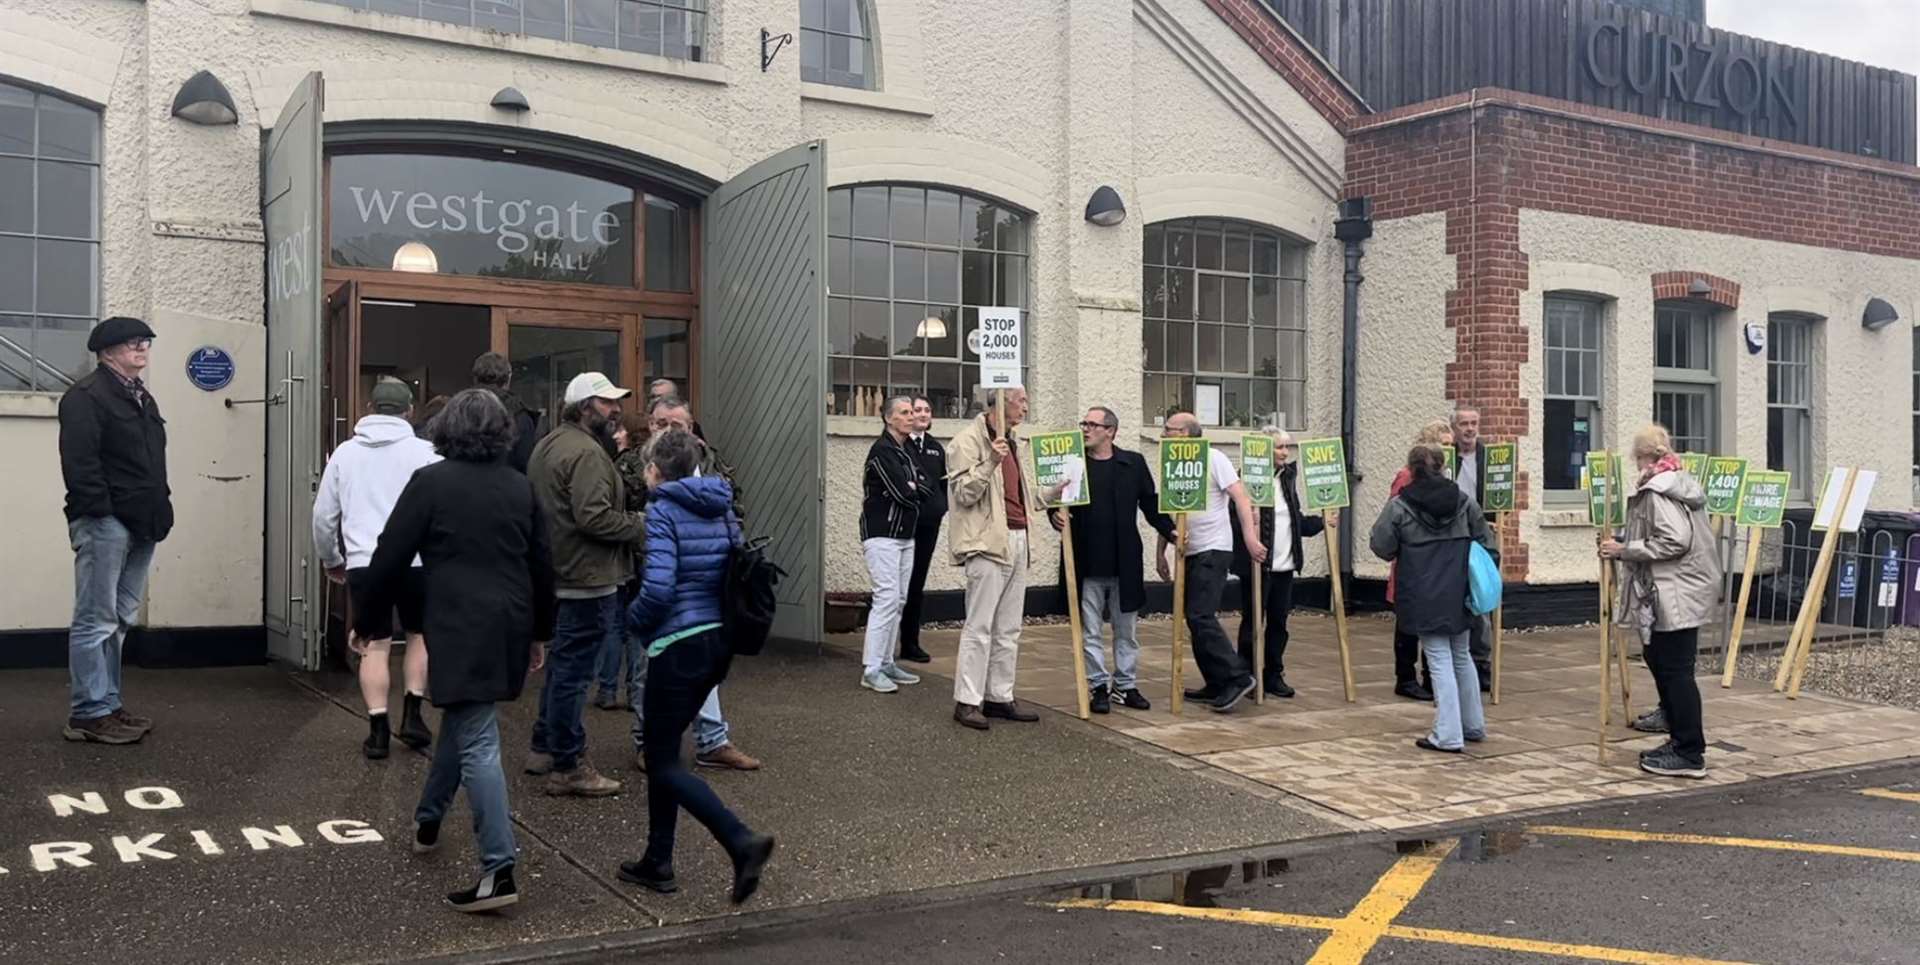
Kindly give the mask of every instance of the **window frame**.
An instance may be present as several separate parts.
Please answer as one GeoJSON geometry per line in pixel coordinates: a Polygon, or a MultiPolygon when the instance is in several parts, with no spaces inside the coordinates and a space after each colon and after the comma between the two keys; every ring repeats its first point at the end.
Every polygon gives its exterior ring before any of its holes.
{"type": "MultiPolygon", "coordinates": [[[[829,0],[801,0],[796,36],[799,46],[796,57],[799,63],[800,78],[803,82],[856,90],[879,91],[881,87],[878,34],[875,24],[875,9],[871,0],[845,0],[858,12],[865,34],[855,34],[825,26],[809,26],[808,22],[808,7],[822,5],[829,0]],[[841,79],[835,79],[830,68],[825,64],[827,39],[833,37],[855,40],[865,66],[859,84],[848,83],[841,79]],[[809,67],[805,53],[814,37],[820,38],[822,64],[817,70],[809,67]]],[[[826,18],[823,10],[821,18],[823,23],[826,18]]]]}
{"type": "Polygon", "coordinates": [[[1307,417],[1311,330],[1307,297],[1314,244],[1282,230],[1259,223],[1224,217],[1195,217],[1163,220],[1144,227],[1141,244],[1142,424],[1156,427],[1164,422],[1165,379],[1181,380],[1179,406],[1199,416],[1198,391],[1203,384],[1219,387],[1221,420],[1201,423],[1206,428],[1259,430],[1267,422],[1290,423],[1282,428],[1302,429],[1307,417]],[[1163,341],[1157,354],[1152,343],[1154,337],[1169,339],[1173,325],[1186,325],[1190,338],[1183,366],[1175,366],[1171,342],[1163,341]],[[1225,369],[1227,334],[1244,331],[1246,367],[1237,371],[1225,369]],[[1221,337],[1217,367],[1202,368],[1202,326],[1212,326],[1221,337]],[[1237,381],[1247,385],[1245,422],[1235,422],[1228,406],[1227,384],[1237,381]],[[1175,317],[1169,306],[1177,288],[1165,272],[1188,272],[1185,317],[1175,317]],[[1258,319],[1259,281],[1272,283],[1273,320],[1270,325],[1258,319]],[[1256,335],[1271,332],[1274,339],[1273,373],[1264,375],[1256,335]],[[1173,264],[1169,238],[1180,233],[1192,241],[1183,264],[1173,264]],[[1236,321],[1229,308],[1234,280],[1245,280],[1246,301],[1236,321]],[[1220,318],[1207,320],[1200,317],[1209,286],[1218,289],[1220,318]],[[1203,266],[1199,239],[1203,233],[1219,240],[1213,267],[1203,266]],[[1246,243],[1246,269],[1234,268],[1230,238],[1242,238],[1246,243]],[[1272,245],[1273,272],[1260,271],[1261,247],[1272,245]],[[1260,389],[1271,389],[1272,409],[1260,412],[1260,389]],[[1161,289],[1149,292],[1150,276],[1161,272],[1161,289]],[[1148,388],[1157,379],[1163,391],[1156,397],[1148,388]]]}
{"type": "MultiPolygon", "coordinates": [[[[1551,487],[1551,474],[1545,469],[1546,439],[1551,433],[1547,425],[1546,402],[1563,401],[1588,405],[1589,434],[1585,451],[1596,451],[1606,446],[1607,316],[1608,300],[1574,292],[1548,292],[1543,296],[1541,341],[1542,349],[1541,413],[1543,466],[1541,486],[1544,501],[1559,504],[1583,503],[1586,497],[1576,483],[1573,487],[1551,487]],[[1592,354],[1594,386],[1591,395],[1552,391],[1555,359],[1568,352],[1592,354]],[[1594,345],[1588,347],[1583,333],[1579,346],[1552,345],[1551,338],[1555,304],[1577,306],[1582,313],[1579,321],[1583,327],[1591,321],[1594,345]]],[[[1581,389],[1585,389],[1585,369],[1582,365],[1581,389]]],[[[1564,375],[1565,367],[1563,361],[1560,367],[1564,375]]]]}
{"type": "Polygon", "coordinates": [[[478,9],[486,0],[311,0],[318,3],[357,11],[494,32],[521,38],[572,44],[603,50],[613,50],[691,63],[708,63],[712,0],[614,0],[612,25],[606,31],[613,43],[605,44],[575,38],[577,23],[573,14],[577,0],[562,0],[564,13],[560,38],[527,30],[528,18],[523,0],[517,3],[520,28],[516,31],[499,25],[514,18],[514,14],[478,9]],[[644,49],[621,45],[627,3],[658,10],[662,17],[659,49],[644,49]],[[689,17],[690,26],[697,17],[698,29],[683,30],[688,56],[667,52],[665,13],[676,10],[689,17]],[[398,3],[411,4],[415,12],[376,7],[376,3],[387,5],[398,3]],[[465,19],[450,19],[456,6],[465,6],[465,19]]]}
{"type": "Polygon", "coordinates": [[[1814,471],[1813,410],[1817,395],[1815,383],[1815,317],[1794,313],[1777,312],[1769,314],[1766,352],[1767,378],[1766,404],[1767,416],[1766,462],[1769,469],[1784,470],[1792,473],[1789,495],[1790,500],[1804,502],[1810,499],[1811,475],[1814,471]],[[1799,433],[1797,452],[1791,455],[1785,453],[1786,440],[1775,441],[1775,412],[1780,412],[1783,422],[1792,413],[1798,413],[1799,433]],[[1795,369],[1803,395],[1800,402],[1776,402],[1782,374],[1795,369]],[[1780,358],[1789,341],[1797,342],[1804,356],[1797,360],[1780,358]],[[1777,447],[1783,451],[1778,466],[1772,455],[1777,447]],[[1794,333],[1794,339],[1782,338],[1788,333],[1794,333]]]}
{"type": "MultiPolygon", "coordinates": [[[[0,238],[27,239],[33,257],[23,272],[33,305],[25,313],[0,309],[0,314],[28,319],[33,340],[37,341],[42,319],[85,323],[88,334],[104,314],[105,146],[104,111],[54,90],[0,77],[0,89],[8,89],[31,96],[35,142],[29,153],[0,152],[0,158],[26,161],[32,168],[32,183],[27,200],[33,212],[34,228],[26,232],[0,230],[0,238]],[[83,167],[91,170],[91,237],[42,233],[38,224],[40,208],[40,170],[42,162],[83,167]],[[89,245],[90,262],[87,292],[91,310],[86,313],[40,311],[38,259],[41,240],[89,245]],[[42,100],[53,100],[74,113],[84,113],[92,118],[92,156],[88,160],[44,155],[40,145],[42,100]]],[[[25,395],[58,395],[95,365],[91,352],[82,352],[77,370],[69,374],[41,357],[31,342],[16,354],[17,345],[0,354],[0,365],[19,360],[27,367],[27,387],[2,391],[25,395]]],[[[0,338],[10,330],[0,329],[0,338]]]]}
{"type": "Polygon", "coordinates": [[[1673,425],[1661,419],[1660,397],[1664,395],[1704,397],[1705,436],[1684,436],[1700,440],[1700,448],[1677,450],[1712,454],[1717,452],[1720,440],[1720,378],[1718,372],[1719,353],[1715,344],[1715,314],[1709,306],[1689,301],[1656,302],[1654,323],[1653,418],[1673,432],[1676,443],[1683,438],[1673,425]],[[1664,366],[1660,365],[1663,337],[1662,324],[1669,320],[1678,321],[1687,328],[1687,344],[1704,352],[1705,365],[1684,367],[1664,366]]]}

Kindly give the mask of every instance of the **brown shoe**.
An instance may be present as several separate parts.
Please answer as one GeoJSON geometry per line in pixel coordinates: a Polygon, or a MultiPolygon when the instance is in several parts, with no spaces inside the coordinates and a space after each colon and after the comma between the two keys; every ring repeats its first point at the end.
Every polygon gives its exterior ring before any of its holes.
{"type": "Polygon", "coordinates": [[[621,783],[601,775],[589,764],[583,762],[571,771],[553,771],[547,775],[544,791],[548,796],[607,797],[619,793],[622,787],[621,783]]]}
{"type": "Polygon", "coordinates": [[[695,764],[702,767],[748,771],[760,770],[762,762],[745,754],[729,743],[713,751],[695,756],[695,764]]]}
{"type": "Polygon", "coordinates": [[[990,724],[984,716],[980,708],[976,706],[957,703],[954,713],[955,721],[968,728],[984,731],[990,729],[990,724]]]}
{"type": "Polygon", "coordinates": [[[124,725],[144,733],[152,730],[154,723],[151,718],[132,714],[123,707],[110,715],[124,725]]]}
{"type": "Polygon", "coordinates": [[[645,774],[647,769],[643,752],[637,751],[633,754],[632,765],[635,771],[640,774],[645,774]]]}
{"type": "Polygon", "coordinates": [[[111,714],[87,720],[69,719],[63,731],[66,741],[93,742],[116,745],[138,743],[145,735],[145,731],[128,726],[111,714]]]}
{"type": "Polygon", "coordinates": [[[982,710],[984,716],[1018,722],[1036,722],[1040,719],[1037,713],[1026,709],[1016,700],[1010,700],[1004,703],[988,701],[983,703],[982,710]]]}

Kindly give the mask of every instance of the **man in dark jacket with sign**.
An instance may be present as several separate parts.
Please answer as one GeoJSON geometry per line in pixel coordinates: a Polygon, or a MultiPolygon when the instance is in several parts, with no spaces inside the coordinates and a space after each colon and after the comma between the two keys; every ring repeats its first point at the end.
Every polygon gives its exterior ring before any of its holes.
{"type": "MultiPolygon", "coordinates": [[[[1135,686],[1139,647],[1135,633],[1135,616],[1144,604],[1143,549],[1136,521],[1136,511],[1167,541],[1177,538],[1174,520],[1159,511],[1155,482],[1143,456],[1113,444],[1119,428],[1117,414],[1104,406],[1090,408],[1079,424],[1085,438],[1090,502],[1071,508],[1074,559],[1079,586],[1084,651],[1087,663],[1091,711],[1108,714],[1115,698],[1131,709],[1148,710],[1152,704],[1135,686]],[[1103,621],[1113,625],[1114,672],[1109,676],[1100,632],[1103,621]]],[[[1048,511],[1055,530],[1063,528],[1058,508],[1048,511]]]]}
{"type": "MultiPolygon", "coordinates": [[[[1272,437],[1276,472],[1274,483],[1277,498],[1284,501],[1286,513],[1278,513],[1274,507],[1259,507],[1260,542],[1271,550],[1262,581],[1265,661],[1263,686],[1265,693],[1286,699],[1296,695],[1284,678],[1283,656],[1289,639],[1287,623],[1291,608],[1294,578],[1303,562],[1303,539],[1321,535],[1324,520],[1318,516],[1308,517],[1303,514],[1296,486],[1298,463],[1292,458],[1297,447],[1291,435],[1272,426],[1266,431],[1272,437]]],[[[1242,583],[1242,619],[1238,634],[1238,651],[1249,666],[1254,666],[1253,640],[1254,630],[1251,561],[1245,550],[1237,517],[1232,517],[1235,549],[1233,570],[1242,583]]]]}
{"type": "Polygon", "coordinates": [[[75,560],[75,606],[69,641],[71,712],[63,733],[67,740],[129,745],[140,740],[152,729],[152,720],[127,712],[120,696],[122,653],[127,633],[138,613],[156,544],[168,536],[174,520],[165,466],[166,429],[155,401],[140,377],[147,365],[154,332],[141,320],[114,316],[94,327],[86,347],[97,355],[98,367],[69,386],[59,402],[59,452],[66,489],[65,512],[75,560]]]}

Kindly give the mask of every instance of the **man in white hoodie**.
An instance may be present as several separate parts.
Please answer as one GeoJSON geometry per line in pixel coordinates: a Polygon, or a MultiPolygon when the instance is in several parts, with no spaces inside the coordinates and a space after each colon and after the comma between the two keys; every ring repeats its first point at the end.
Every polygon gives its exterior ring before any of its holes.
{"type": "MultiPolygon", "coordinates": [[[[314,506],[312,525],[315,550],[331,581],[351,587],[355,596],[389,516],[415,470],[440,460],[428,441],[418,438],[409,420],[413,407],[413,394],[405,382],[382,376],[372,388],[368,414],[357,421],[353,438],[334,449],[324,472],[314,506]]],[[[420,560],[416,558],[395,598],[407,644],[404,656],[404,712],[398,738],[411,748],[424,749],[433,739],[421,713],[427,681],[428,658],[423,635],[424,579],[420,560]]],[[[349,646],[361,658],[357,674],[369,715],[370,733],[362,748],[369,759],[387,758],[391,733],[387,711],[391,636],[371,641],[350,635],[349,646]]]]}

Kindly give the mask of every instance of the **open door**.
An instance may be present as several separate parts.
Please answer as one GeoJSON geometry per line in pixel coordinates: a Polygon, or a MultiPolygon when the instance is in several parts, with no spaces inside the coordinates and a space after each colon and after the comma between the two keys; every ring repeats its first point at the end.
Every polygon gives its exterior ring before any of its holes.
{"type": "Polygon", "coordinates": [[[721,186],[705,204],[699,416],[706,435],[735,467],[749,536],[771,538],[770,555],[788,574],[779,589],[780,610],[772,633],[786,639],[819,641],[823,631],[825,424],[825,144],[814,142],[788,149],[757,164],[721,186]]]}
{"type": "Polygon", "coordinates": [[[267,374],[272,401],[267,414],[265,592],[264,611],[270,657],[303,669],[318,669],[326,620],[322,574],[311,547],[311,511],[323,462],[322,360],[324,295],[321,285],[322,114],[324,82],[316,71],[298,83],[265,142],[262,166],[262,208],[267,250],[267,374]]]}

